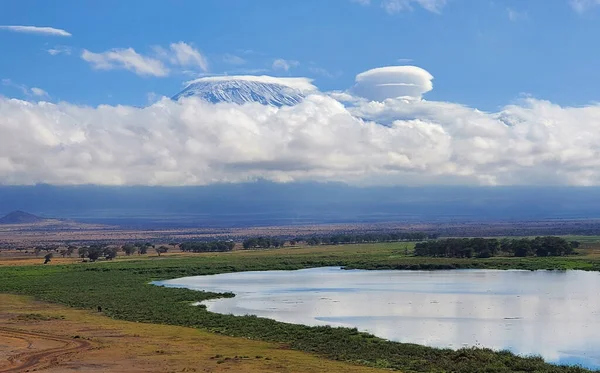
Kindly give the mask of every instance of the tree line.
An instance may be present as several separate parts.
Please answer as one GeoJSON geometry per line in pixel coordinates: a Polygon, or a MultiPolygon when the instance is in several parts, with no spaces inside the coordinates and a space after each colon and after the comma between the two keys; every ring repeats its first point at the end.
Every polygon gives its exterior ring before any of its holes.
{"type": "Polygon", "coordinates": [[[457,258],[469,258],[473,257],[482,258],[487,258],[500,255],[520,257],[533,256],[537,256],[541,257],[570,255],[574,254],[574,249],[580,246],[577,241],[568,241],[560,237],[548,236],[531,239],[527,238],[511,239],[453,238],[431,241],[420,242],[415,245],[414,256],[444,257],[457,258]]]}
{"type": "MultiPolygon", "coordinates": [[[[265,249],[273,247],[276,248],[283,247],[286,241],[275,237],[266,237],[262,236],[260,237],[255,237],[249,238],[243,241],[242,245],[244,249],[251,249],[260,248],[265,249]]],[[[292,240],[292,242],[296,242],[292,240]]]]}
{"type": "Polygon", "coordinates": [[[198,253],[203,252],[223,252],[232,251],[235,246],[235,242],[231,241],[212,241],[210,242],[185,242],[179,245],[181,251],[198,253]]]}
{"type": "Polygon", "coordinates": [[[326,236],[312,236],[306,239],[302,238],[298,239],[300,241],[304,241],[309,245],[332,245],[343,244],[366,243],[394,242],[407,241],[421,241],[431,239],[435,239],[439,236],[436,234],[430,234],[423,232],[398,232],[394,233],[375,233],[353,234],[338,234],[326,236]]]}
{"type": "Polygon", "coordinates": [[[435,239],[439,236],[436,234],[429,234],[422,232],[397,232],[395,233],[375,233],[353,234],[345,234],[323,235],[319,236],[315,235],[308,237],[296,237],[288,241],[275,237],[265,237],[265,236],[249,238],[243,241],[242,245],[244,249],[253,249],[260,248],[262,249],[283,247],[287,241],[292,247],[301,241],[311,246],[364,243],[394,242],[409,241],[421,241],[429,239],[435,239]]]}

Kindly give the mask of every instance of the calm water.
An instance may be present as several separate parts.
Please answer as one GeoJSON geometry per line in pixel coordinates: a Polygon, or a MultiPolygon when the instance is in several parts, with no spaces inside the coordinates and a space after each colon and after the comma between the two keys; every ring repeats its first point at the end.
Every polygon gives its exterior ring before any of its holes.
{"type": "Polygon", "coordinates": [[[455,270],[449,271],[384,271],[342,270],[338,268],[319,268],[295,271],[249,272],[189,277],[159,282],[155,284],[218,292],[233,291],[237,297],[204,302],[210,311],[224,314],[245,315],[249,314],[292,323],[354,327],[387,339],[438,347],[459,348],[465,346],[478,346],[509,350],[521,354],[539,354],[550,362],[581,365],[600,369],[600,273],[577,271],[534,271],[455,270]]]}

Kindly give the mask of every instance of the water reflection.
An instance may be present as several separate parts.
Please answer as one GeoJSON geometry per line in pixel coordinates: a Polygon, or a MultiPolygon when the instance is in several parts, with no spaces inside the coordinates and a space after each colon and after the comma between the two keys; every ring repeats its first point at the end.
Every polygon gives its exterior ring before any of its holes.
{"type": "Polygon", "coordinates": [[[498,349],[508,349],[520,354],[540,354],[548,361],[600,368],[600,336],[597,331],[600,326],[600,273],[577,271],[505,271],[483,270],[423,271],[382,271],[342,270],[338,268],[319,268],[295,271],[250,272],[190,277],[160,282],[161,285],[219,292],[232,291],[237,297],[206,302],[209,310],[217,313],[241,315],[251,314],[291,323],[355,327],[387,339],[439,347],[483,346],[498,349]]]}

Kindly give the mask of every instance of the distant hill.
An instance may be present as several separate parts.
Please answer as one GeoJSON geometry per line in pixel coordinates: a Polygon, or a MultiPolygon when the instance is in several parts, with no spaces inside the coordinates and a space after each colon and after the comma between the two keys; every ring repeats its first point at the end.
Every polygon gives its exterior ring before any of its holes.
{"type": "Polygon", "coordinates": [[[0,219],[0,224],[29,224],[41,222],[45,220],[45,219],[39,217],[29,213],[21,211],[13,211],[0,219]]]}

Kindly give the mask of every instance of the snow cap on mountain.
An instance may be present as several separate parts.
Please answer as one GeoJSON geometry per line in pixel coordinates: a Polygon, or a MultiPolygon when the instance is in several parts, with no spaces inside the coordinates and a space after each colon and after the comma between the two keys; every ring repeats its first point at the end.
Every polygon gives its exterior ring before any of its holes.
{"type": "Polygon", "coordinates": [[[189,81],[183,90],[172,98],[176,100],[187,97],[196,97],[212,103],[226,102],[240,104],[255,102],[265,105],[276,106],[292,106],[302,101],[306,94],[318,90],[308,78],[282,78],[267,76],[212,76],[189,81]]]}

